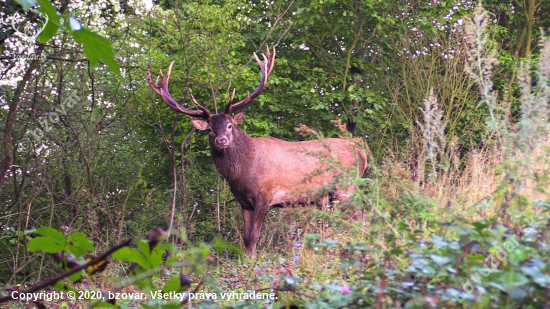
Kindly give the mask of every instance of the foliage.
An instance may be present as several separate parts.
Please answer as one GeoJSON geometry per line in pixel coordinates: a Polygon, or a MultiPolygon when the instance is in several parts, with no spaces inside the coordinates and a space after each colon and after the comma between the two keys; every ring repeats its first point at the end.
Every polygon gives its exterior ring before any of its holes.
{"type": "Polygon", "coordinates": [[[100,59],[104,60],[113,73],[120,75],[119,66],[114,57],[114,53],[111,47],[109,40],[94,33],[82,26],[79,21],[74,18],[67,15],[60,15],[49,0],[20,0],[19,3],[23,8],[23,10],[27,10],[38,4],[41,12],[47,16],[47,21],[43,26],[43,30],[38,37],[41,43],[45,43],[51,39],[61,28],[70,33],[77,42],[83,44],[86,57],[92,66],[96,65],[100,59]]]}

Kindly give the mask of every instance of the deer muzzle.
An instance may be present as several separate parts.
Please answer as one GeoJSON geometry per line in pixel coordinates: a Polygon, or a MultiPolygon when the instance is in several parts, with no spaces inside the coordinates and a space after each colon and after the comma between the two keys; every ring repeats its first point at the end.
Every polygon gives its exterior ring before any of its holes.
{"type": "Polygon", "coordinates": [[[229,144],[229,140],[224,136],[220,136],[215,139],[215,143],[216,147],[220,148],[221,149],[226,148],[229,144]]]}

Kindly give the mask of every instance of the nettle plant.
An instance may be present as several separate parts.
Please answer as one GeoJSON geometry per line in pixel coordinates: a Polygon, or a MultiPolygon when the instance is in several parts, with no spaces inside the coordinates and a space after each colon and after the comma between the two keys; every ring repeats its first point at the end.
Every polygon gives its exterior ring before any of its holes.
{"type": "MultiPolygon", "coordinates": [[[[204,261],[210,254],[209,247],[203,244],[196,246],[188,246],[187,250],[179,250],[175,245],[164,242],[166,234],[162,229],[153,229],[146,238],[137,242],[137,249],[131,246],[131,239],[110,248],[99,256],[89,256],[95,249],[95,245],[82,232],[73,232],[66,237],[63,233],[53,228],[46,227],[35,231],[28,231],[26,235],[38,235],[34,237],[29,236],[28,248],[29,252],[42,252],[51,254],[54,261],[65,271],[55,277],[45,280],[25,290],[17,289],[0,298],[0,303],[20,300],[25,301],[24,295],[38,295],[42,291],[51,287],[66,294],[72,293],[72,297],[65,297],[59,301],[63,305],[87,304],[94,308],[119,308],[119,306],[137,305],[148,308],[179,308],[191,300],[200,289],[202,295],[212,295],[218,291],[210,286],[213,282],[205,275],[206,265],[204,261]],[[113,260],[127,263],[127,275],[117,281],[107,282],[107,289],[102,289],[97,286],[97,275],[105,270],[108,262],[113,260]],[[190,278],[178,270],[183,269],[192,274],[190,278]]],[[[218,252],[228,249],[237,254],[242,254],[237,246],[226,242],[218,238],[211,247],[218,252]]],[[[34,301],[43,305],[43,299],[39,299],[34,301]]]]}
{"type": "MultiPolygon", "coordinates": [[[[122,304],[127,304],[134,300],[146,306],[150,305],[161,308],[172,308],[176,302],[183,304],[189,301],[189,294],[181,294],[179,298],[175,297],[171,299],[163,300],[158,294],[170,293],[174,294],[190,290],[192,285],[197,289],[203,285],[204,281],[193,284],[193,281],[176,269],[184,267],[194,274],[200,275],[204,273],[203,260],[209,255],[209,249],[204,245],[193,247],[181,252],[176,246],[163,242],[164,232],[160,229],[155,229],[150,232],[146,239],[139,240],[136,248],[130,247],[131,239],[110,248],[101,255],[84,258],[95,250],[95,246],[82,232],[73,232],[66,237],[63,233],[53,228],[46,227],[35,231],[28,231],[28,235],[38,234],[39,236],[30,238],[27,249],[31,252],[43,252],[51,254],[54,260],[64,271],[53,278],[47,279],[26,290],[16,290],[0,299],[0,303],[21,300],[23,295],[32,295],[50,287],[64,293],[72,293],[73,297],[63,297],[64,303],[88,303],[94,308],[118,308],[122,304]],[[95,281],[96,274],[104,271],[110,259],[125,262],[129,262],[127,279],[119,281],[104,291],[98,288],[90,288],[90,284],[95,281]],[[156,283],[161,274],[163,278],[160,285],[156,283]],[[126,288],[130,286],[137,287],[129,292],[126,288]],[[187,261],[184,266],[181,260],[187,261]]],[[[219,240],[215,244],[215,248],[233,248],[229,243],[227,247],[223,241],[219,240]]],[[[38,303],[43,303],[39,298],[38,303]]]]}
{"type": "MultiPolygon", "coordinates": [[[[194,246],[184,235],[176,237],[186,244],[187,249],[181,251],[176,245],[166,242],[167,234],[162,229],[156,228],[149,232],[146,238],[139,240],[134,246],[131,239],[111,247],[101,255],[91,256],[96,247],[82,232],[75,232],[66,236],[61,232],[50,227],[27,231],[29,252],[47,252],[64,272],[36,284],[27,289],[19,288],[8,289],[5,296],[0,297],[0,303],[19,302],[15,304],[14,309],[33,300],[39,308],[47,302],[52,302],[69,307],[86,305],[92,308],[178,308],[192,303],[194,307],[203,308],[224,307],[228,304],[233,308],[268,305],[277,299],[273,289],[249,290],[238,289],[222,290],[208,274],[209,265],[213,263],[212,251],[219,254],[227,250],[237,257],[243,256],[242,250],[237,246],[217,237],[209,247],[204,242],[194,246]],[[112,261],[124,262],[126,273],[114,279],[112,275],[102,276],[110,279],[102,282],[100,275],[112,261]],[[65,293],[59,298],[49,297],[50,293],[65,293]],[[52,288],[58,292],[52,292],[52,288]]],[[[283,289],[299,279],[287,278],[282,284],[283,289]]]]}

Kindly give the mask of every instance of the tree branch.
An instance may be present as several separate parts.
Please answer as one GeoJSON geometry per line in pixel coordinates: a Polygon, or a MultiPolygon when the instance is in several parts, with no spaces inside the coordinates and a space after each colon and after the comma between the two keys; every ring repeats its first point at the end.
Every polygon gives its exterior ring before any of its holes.
{"type": "MultiPolygon", "coordinates": [[[[111,248],[101,255],[94,258],[84,264],[74,268],[59,275],[53,278],[44,281],[25,291],[21,292],[21,294],[32,293],[34,292],[55,284],[57,282],[81,270],[85,269],[90,266],[94,265],[104,260],[108,257],[113,253],[121,248],[129,245],[132,240],[133,239],[129,239],[111,248]]],[[[16,300],[9,295],[4,297],[0,298],[0,303],[9,302],[7,301],[16,300]]]]}

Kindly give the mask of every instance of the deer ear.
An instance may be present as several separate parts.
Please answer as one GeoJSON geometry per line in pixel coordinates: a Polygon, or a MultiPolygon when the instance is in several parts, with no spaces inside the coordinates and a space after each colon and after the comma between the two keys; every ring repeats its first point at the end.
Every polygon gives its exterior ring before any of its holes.
{"type": "Polygon", "coordinates": [[[208,123],[206,120],[202,119],[191,119],[191,121],[194,127],[199,130],[206,130],[208,127],[208,123]]]}
{"type": "Polygon", "coordinates": [[[246,113],[246,110],[244,110],[238,113],[233,116],[233,122],[237,125],[238,125],[242,123],[246,113]]]}

